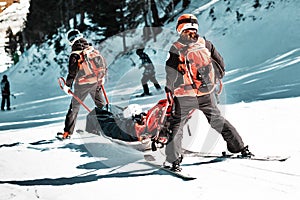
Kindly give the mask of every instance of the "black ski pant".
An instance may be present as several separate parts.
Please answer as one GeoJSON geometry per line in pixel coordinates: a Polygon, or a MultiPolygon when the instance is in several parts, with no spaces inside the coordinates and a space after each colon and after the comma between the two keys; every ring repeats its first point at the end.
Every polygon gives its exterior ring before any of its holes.
{"type": "Polygon", "coordinates": [[[149,94],[149,91],[147,82],[150,81],[152,82],[157,90],[161,89],[161,87],[158,82],[155,76],[155,73],[148,74],[144,73],[142,78],[141,81],[141,82],[143,86],[144,92],[145,94],[149,94]]]}
{"type": "Polygon", "coordinates": [[[171,163],[177,160],[182,152],[182,147],[183,129],[184,123],[190,111],[194,109],[198,109],[202,111],[206,117],[211,127],[221,134],[224,140],[226,141],[228,150],[233,153],[238,153],[244,148],[244,144],[239,134],[235,128],[225,118],[221,116],[220,110],[218,108],[213,94],[196,97],[175,97],[174,100],[175,107],[175,111],[173,115],[170,119],[170,128],[171,132],[170,137],[170,141],[166,147],[166,160],[171,163]]]}
{"type": "Polygon", "coordinates": [[[1,110],[4,110],[5,106],[5,102],[6,104],[6,106],[9,111],[10,107],[10,95],[2,95],[1,110]]]}
{"type": "MultiPolygon", "coordinates": [[[[81,85],[75,84],[74,91],[74,95],[76,95],[83,102],[89,93],[94,102],[97,107],[101,109],[105,104],[105,103],[104,99],[102,95],[101,88],[98,84],[89,84],[81,85]]],[[[64,132],[69,132],[69,134],[73,134],[77,118],[77,117],[80,107],[81,104],[73,97],[70,104],[68,112],[65,119],[65,125],[64,132]]]]}

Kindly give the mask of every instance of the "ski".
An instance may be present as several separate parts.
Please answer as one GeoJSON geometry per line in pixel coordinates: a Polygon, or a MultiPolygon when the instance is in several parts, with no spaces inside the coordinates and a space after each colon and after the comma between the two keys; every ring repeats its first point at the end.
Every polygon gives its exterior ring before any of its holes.
{"type": "Polygon", "coordinates": [[[189,157],[195,157],[210,158],[214,158],[219,159],[217,158],[224,159],[243,159],[248,160],[267,161],[278,161],[282,162],[287,160],[290,156],[269,155],[256,156],[246,157],[242,157],[241,155],[237,154],[229,154],[225,152],[222,152],[222,154],[216,154],[208,153],[196,152],[185,150],[184,152],[184,156],[189,157]]]}
{"type": "Polygon", "coordinates": [[[146,95],[140,94],[138,94],[130,96],[130,99],[141,98],[145,99],[153,97],[153,94],[151,93],[146,95]]]}
{"type": "Polygon", "coordinates": [[[164,167],[162,163],[158,162],[152,155],[144,155],[144,157],[147,162],[147,164],[153,167],[159,169],[157,170],[162,170],[175,177],[181,178],[181,179],[186,181],[191,180],[197,179],[189,174],[184,172],[185,171],[176,172],[178,171],[173,171],[168,168],[164,167]]]}

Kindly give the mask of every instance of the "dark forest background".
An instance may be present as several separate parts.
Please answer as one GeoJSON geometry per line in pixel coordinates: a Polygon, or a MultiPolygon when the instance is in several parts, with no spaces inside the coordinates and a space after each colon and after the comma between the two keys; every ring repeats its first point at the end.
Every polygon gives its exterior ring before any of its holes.
{"type": "Polygon", "coordinates": [[[15,34],[14,35],[9,27],[6,32],[7,41],[5,47],[6,52],[10,54],[13,59],[17,51],[23,53],[26,48],[28,48],[34,44],[39,45],[51,38],[54,34],[58,34],[60,30],[64,29],[67,30],[73,27],[83,31],[89,30],[97,32],[101,39],[98,41],[100,42],[105,39],[121,32],[135,28],[140,24],[144,24],[145,27],[161,27],[173,12],[175,7],[179,4],[184,8],[189,5],[191,0],[106,0],[31,0],[30,5],[29,12],[27,16],[27,20],[23,31],[15,34]],[[84,23],[87,18],[91,21],[92,26],[84,23]]]}

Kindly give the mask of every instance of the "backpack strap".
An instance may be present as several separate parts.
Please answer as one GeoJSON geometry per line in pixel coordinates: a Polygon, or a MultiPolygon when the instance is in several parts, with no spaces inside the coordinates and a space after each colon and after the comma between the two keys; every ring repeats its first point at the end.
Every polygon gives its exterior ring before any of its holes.
{"type": "Polygon", "coordinates": [[[186,60],[185,57],[185,53],[188,47],[188,46],[183,44],[178,41],[177,41],[173,43],[173,45],[176,49],[179,52],[177,52],[179,56],[179,64],[177,68],[178,71],[183,74],[185,73],[185,67],[184,67],[186,63],[185,64],[186,60]]]}
{"type": "Polygon", "coordinates": [[[184,75],[186,75],[188,78],[191,84],[189,87],[196,89],[196,86],[192,78],[191,73],[191,69],[190,69],[188,60],[186,58],[186,54],[189,47],[188,45],[183,44],[178,41],[177,40],[174,44],[174,47],[178,50],[179,56],[179,60],[178,71],[184,75]]]}
{"type": "Polygon", "coordinates": [[[75,50],[77,51],[72,51],[70,55],[75,54],[79,56],[78,65],[78,67],[81,67],[79,65],[83,63],[84,61],[82,54],[83,56],[83,50],[75,50]]]}

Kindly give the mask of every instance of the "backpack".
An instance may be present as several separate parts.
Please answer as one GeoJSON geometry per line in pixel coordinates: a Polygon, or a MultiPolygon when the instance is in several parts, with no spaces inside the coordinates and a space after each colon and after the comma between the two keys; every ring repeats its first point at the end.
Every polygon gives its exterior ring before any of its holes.
{"type": "Polygon", "coordinates": [[[1,91],[4,91],[6,82],[2,81],[1,82],[1,91]]]}
{"type": "Polygon", "coordinates": [[[8,81],[1,81],[1,89],[2,95],[9,95],[10,94],[9,89],[9,85],[8,81]]]}
{"type": "Polygon", "coordinates": [[[183,75],[183,84],[174,90],[174,96],[202,96],[210,93],[214,90],[216,85],[216,81],[215,70],[212,63],[211,54],[205,46],[205,41],[203,38],[199,38],[197,42],[187,45],[185,45],[177,41],[174,44],[179,53],[179,57],[180,63],[178,67],[178,71],[183,75]]]}
{"type": "Polygon", "coordinates": [[[137,119],[135,125],[135,130],[137,137],[141,141],[142,141],[148,138],[151,138],[152,142],[152,150],[155,150],[156,146],[155,143],[160,144],[162,145],[166,143],[168,138],[167,131],[169,124],[166,119],[171,116],[172,109],[172,105],[168,103],[168,99],[161,99],[163,100],[159,100],[157,104],[147,111],[148,112],[137,121],[137,119]]]}
{"type": "Polygon", "coordinates": [[[79,77],[78,82],[79,80],[79,85],[96,83],[102,80],[106,74],[107,69],[106,62],[104,58],[100,53],[99,51],[95,49],[91,46],[89,46],[89,47],[81,51],[74,51],[71,53],[77,53],[80,57],[79,61],[78,59],[79,70],[83,71],[84,75],[79,77]]]}

